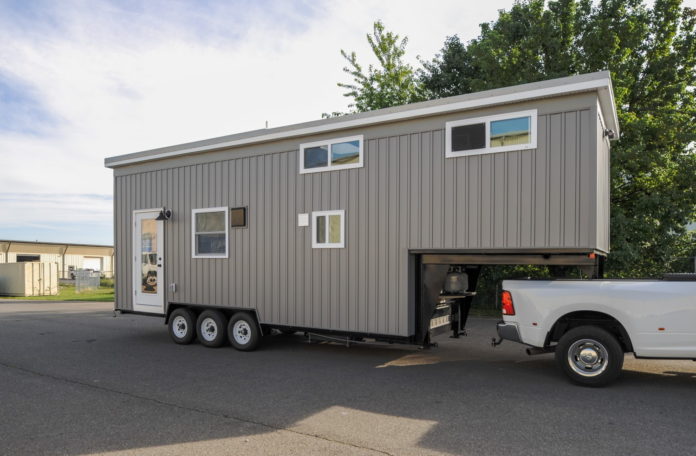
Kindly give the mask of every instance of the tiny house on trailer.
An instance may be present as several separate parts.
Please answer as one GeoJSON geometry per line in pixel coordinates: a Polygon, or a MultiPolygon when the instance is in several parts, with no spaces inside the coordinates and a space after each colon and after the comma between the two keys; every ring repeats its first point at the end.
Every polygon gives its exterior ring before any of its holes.
{"type": "Polygon", "coordinates": [[[104,165],[113,169],[116,261],[116,311],[164,316],[175,342],[188,343],[197,335],[203,345],[218,346],[228,338],[237,349],[253,349],[261,336],[274,329],[427,345],[435,331],[451,330],[456,337],[463,330],[481,266],[497,264],[576,265],[600,277],[603,259],[609,251],[609,144],[619,133],[609,72],[599,72],[481,92],[277,128],[266,129],[108,158],[104,165]]]}

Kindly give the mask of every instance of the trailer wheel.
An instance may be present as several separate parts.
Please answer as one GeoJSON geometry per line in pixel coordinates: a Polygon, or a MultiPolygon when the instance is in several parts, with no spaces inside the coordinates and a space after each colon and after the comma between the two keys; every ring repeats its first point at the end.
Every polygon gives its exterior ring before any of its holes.
{"type": "Polygon", "coordinates": [[[245,312],[237,312],[230,320],[228,327],[228,334],[229,340],[233,347],[241,351],[252,351],[258,346],[261,336],[258,326],[253,316],[245,312]]]}
{"type": "Polygon", "coordinates": [[[573,382],[585,386],[603,386],[615,380],[620,374],[624,359],[624,353],[617,339],[610,333],[604,329],[596,326],[581,326],[572,329],[565,333],[559,341],[555,351],[555,359],[559,366],[573,382]]]}
{"type": "Polygon", "coordinates": [[[178,344],[190,344],[194,339],[196,334],[195,329],[195,323],[196,319],[194,313],[188,309],[184,308],[178,308],[172,312],[169,318],[169,333],[174,342],[178,344]]]}
{"type": "Polygon", "coordinates": [[[227,323],[225,315],[217,310],[209,309],[202,312],[198,317],[197,324],[198,338],[203,345],[209,347],[220,347],[226,340],[226,331],[227,323]]]}

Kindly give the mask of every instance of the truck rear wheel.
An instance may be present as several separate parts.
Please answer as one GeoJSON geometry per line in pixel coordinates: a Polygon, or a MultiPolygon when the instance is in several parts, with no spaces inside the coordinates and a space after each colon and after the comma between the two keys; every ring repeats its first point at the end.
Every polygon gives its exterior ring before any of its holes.
{"type": "Polygon", "coordinates": [[[261,336],[258,326],[253,316],[245,312],[237,312],[230,320],[228,327],[228,334],[229,340],[233,347],[241,351],[252,351],[258,346],[261,336]]]}
{"type": "Polygon", "coordinates": [[[586,386],[603,386],[615,380],[620,374],[624,359],[624,353],[617,339],[610,333],[604,329],[596,326],[580,326],[570,330],[561,337],[555,351],[555,359],[561,369],[575,383],[586,386]]]}
{"type": "Polygon", "coordinates": [[[195,314],[188,309],[184,308],[178,308],[172,312],[169,318],[169,332],[173,341],[178,344],[190,344],[196,336],[195,323],[196,319],[195,314]]]}
{"type": "Polygon", "coordinates": [[[217,310],[209,309],[202,312],[198,317],[197,324],[198,338],[203,345],[209,347],[219,347],[225,343],[226,339],[226,332],[227,322],[224,314],[217,310]]]}

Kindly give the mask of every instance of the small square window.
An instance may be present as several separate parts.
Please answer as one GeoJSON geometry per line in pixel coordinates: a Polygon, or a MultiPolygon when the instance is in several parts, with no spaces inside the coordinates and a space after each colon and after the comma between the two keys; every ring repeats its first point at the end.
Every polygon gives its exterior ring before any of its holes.
{"type": "Polygon", "coordinates": [[[313,248],[342,248],[345,246],[344,235],[345,220],[344,219],[345,211],[340,210],[334,211],[321,211],[312,213],[312,244],[313,248]]]}
{"type": "Polygon", "coordinates": [[[230,209],[230,214],[231,226],[236,228],[241,227],[247,227],[247,207],[241,207],[239,208],[234,208],[230,209]]]}
{"type": "Polygon", "coordinates": [[[228,208],[224,207],[215,208],[193,209],[192,214],[193,225],[192,234],[192,256],[195,258],[228,258],[228,226],[227,222],[228,218],[228,208]]]}

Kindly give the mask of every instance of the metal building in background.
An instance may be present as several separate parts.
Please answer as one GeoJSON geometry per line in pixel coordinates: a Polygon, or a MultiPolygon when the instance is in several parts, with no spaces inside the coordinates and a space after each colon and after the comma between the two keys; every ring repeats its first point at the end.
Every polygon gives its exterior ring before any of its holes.
{"type": "Polygon", "coordinates": [[[226,319],[242,308],[255,316],[262,331],[284,328],[423,343],[433,328],[444,325],[456,332],[464,325],[463,304],[472,298],[481,264],[539,264],[578,265],[596,275],[601,274],[601,260],[609,251],[609,141],[620,134],[609,72],[597,72],[277,128],[260,130],[109,158],[104,163],[114,170],[114,195],[117,310],[166,316],[177,308],[189,309],[185,319],[206,309],[221,309],[226,319]]]}
{"type": "Polygon", "coordinates": [[[74,279],[77,270],[86,269],[97,271],[105,277],[109,278],[113,277],[114,265],[114,247],[103,245],[39,242],[10,240],[0,240],[0,263],[11,263],[30,262],[53,263],[57,264],[59,279],[74,279]]]}

